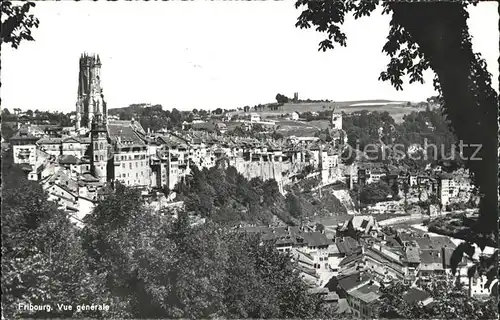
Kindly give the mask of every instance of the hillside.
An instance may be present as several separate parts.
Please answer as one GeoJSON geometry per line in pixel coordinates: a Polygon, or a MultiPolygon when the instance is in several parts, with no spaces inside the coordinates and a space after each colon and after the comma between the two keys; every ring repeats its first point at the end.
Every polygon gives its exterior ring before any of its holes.
{"type": "Polygon", "coordinates": [[[269,180],[263,181],[258,178],[248,180],[238,173],[234,167],[223,168],[220,164],[216,167],[200,170],[193,168],[192,175],[176,187],[178,199],[185,202],[187,210],[195,214],[226,225],[251,224],[264,225],[285,223],[291,225],[299,223],[301,219],[324,216],[346,215],[347,211],[338,198],[331,192],[325,191],[320,197],[317,191],[309,191],[320,182],[316,179],[305,179],[293,187],[285,197],[281,194],[275,180],[269,180]]]}
{"type": "MultiPolygon", "coordinates": [[[[407,101],[375,100],[358,100],[356,101],[315,102],[291,103],[286,103],[277,110],[272,110],[265,108],[262,110],[250,108],[250,112],[259,114],[263,118],[277,118],[282,115],[294,112],[302,113],[307,112],[319,112],[327,110],[332,110],[335,105],[336,110],[349,114],[363,110],[383,112],[386,111],[395,119],[396,123],[401,123],[404,115],[409,114],[414,111],[424,111],[425,107],[410,106],[410,107],[406,106],[407,101]]],[[[241,110],[230,113],[233,114],[243,114],[244,110],[241,110]]],[[[324,125],[319,125],[320,127],[324,127],[324,125]]]]}
{"type": "Polygon", "coordinates": [[[123,112],[133,114],[137,113],[141,111],[146,107],[152,106],[151,104],[147,103],[139,103],[137,104],[132,104],[126,107],[124,107],[112,108],[108,109],[108,114],[111,115],[118,115],[123,112]]]}

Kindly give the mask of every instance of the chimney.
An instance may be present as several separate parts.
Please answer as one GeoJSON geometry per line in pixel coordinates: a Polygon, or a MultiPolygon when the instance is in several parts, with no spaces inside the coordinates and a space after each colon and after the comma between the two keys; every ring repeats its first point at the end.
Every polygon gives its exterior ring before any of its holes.
{"type": "Polygon", "coordinates": [[[364,271],[362,269],[359,273],[357,281],[360,282],[363,280],[364,271]]]}

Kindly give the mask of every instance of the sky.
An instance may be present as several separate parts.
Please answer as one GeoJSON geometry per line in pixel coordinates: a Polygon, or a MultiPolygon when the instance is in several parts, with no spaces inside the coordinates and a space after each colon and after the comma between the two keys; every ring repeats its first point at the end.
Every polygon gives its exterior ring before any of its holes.
{"type": "MultiPolygon", "coordinates": [[[[326,52],[318,51],[318,44],[326,36],[312,29],[307,30],[296,28],[295,23],[301,11],[294,8],[294,1],[208,2],[203,1],[187,2],[102,2],[47,1],[37,2],[33,12],[40,19],[40,26],[32,32],[36,41],[22,43],[17,50],[2,45],[2,86],[1,91],[2,107],[70,112],[74,110],[77,97],[79,57],[84,52],[99,53],[102,62],[101,77],[107,108],[124,107],[134,103],[162,104],[165,109],[177,108],[181,110],[222,108],[230,109],[274,101],[277,92],[291,97],[296,91],[302,99],[329,99],[335,101],[382,99],[401,101],[422,101],[435,94],[432,84],[433,71],[425,73],[426,84],[405,84],[402,91],[397,91],[388,83],[377,80],[390,59],[381,51],[388,34],[390,17],[378,10],[370,16],[355,20],[351,17],[345,21],[343,29],[347,36],[347,47],[337,47],[326,52]]],[[[474,50],[482,53],[493,76],[493,87],[498,90],[498,2],[486,2],[470,8],[469,26],[474,50]]]]}

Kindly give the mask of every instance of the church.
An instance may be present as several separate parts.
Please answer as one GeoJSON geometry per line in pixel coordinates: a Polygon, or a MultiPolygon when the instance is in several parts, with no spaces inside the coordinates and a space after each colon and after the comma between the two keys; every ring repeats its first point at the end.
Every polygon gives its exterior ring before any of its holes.
{"type": "Polygon", "coordinates": [[[147,146],[144,139],[145,133],[141,125],[133,120],[129,121],[108,120],[107,105],[105,100],[101,83],[101,61],[99,55],[81,54],[79,75],[78,94],[76,105],[76,122],[75,129],[79,135],[90,136],[90,144],[86,152],[90,165],[90,173],[102,183],[118,181],[128,186],[150,186],[150,167],[148,161],[148,155],[147,146]]]}

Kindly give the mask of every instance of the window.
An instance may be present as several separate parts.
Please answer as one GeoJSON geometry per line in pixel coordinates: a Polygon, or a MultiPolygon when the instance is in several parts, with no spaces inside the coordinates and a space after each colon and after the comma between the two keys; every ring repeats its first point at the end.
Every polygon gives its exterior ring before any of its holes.
{"type": "Polygon", "coordinates": [[[132,169],[132,163],[129,163],[129,169],[132,169]]]}
{"type": "Polygon", "coordinates": [[[98,155],[95,155],[94,159],[95,157],[95,161],[98,161],[98,155]]]}
{"type": "Polygon", "coordinates": [[[104,149],[103,144],[101,141],[100,145],[100,149],[104,149]]]}
{"type": "Polygon", "coordinates": [[[98,148],[98,144],[96,141],[94,144],[94,149],[97,150],[98,148]]]}
{"type": "Polygon", "coordinates": [[[122,168],[125,169],[125,163],[122,163],[122,168]]]}
{"type": "Polygon", "coordinates": [[[139,175],[136,171],[136,178],[138,178],[138,174],[139,175]]]}
{"type": "Polygon", "coordinates": [[[135,162],[136,168],[138,167],[138,162],[135,162]]]}

